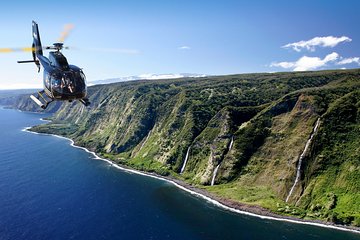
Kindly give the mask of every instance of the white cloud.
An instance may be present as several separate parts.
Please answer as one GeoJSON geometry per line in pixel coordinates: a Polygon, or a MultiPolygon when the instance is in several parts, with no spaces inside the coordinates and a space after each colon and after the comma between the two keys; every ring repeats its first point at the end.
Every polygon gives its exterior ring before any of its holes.
{"type": "Polygon", "coordinates": [[[340,57],[338,53],[334,52],[332,53],[327,55],[324,59],[325,60],[321,60],[326,64],[328,62],[334,61],[338,59],[340,57]]]}
{"type": "Polygon", "coordinates": [[[339,55],[335,52],[334,52],[330,54],[329,54],[322,59],[318,57],[312,57],[304,56],[294,62],[283,62],[273,63],[269,66],[274,67],[279,67],[287,69],[291,69],[294,71],[304,71],[315,70],[324,66],[329,62],[333,62],[339,59],[339,55]]]}
{"type": "Polygon", "coordinates": [[[290,68],[294,67],[296,63],[294,62],[281,62],[277,63],[273,63],[269,66],[272,67],[279,67],[286,68],[290,68]]]}
{"type": "Polygon", "coordinates": [[[345,58],[335,64],[339,65],[343,65],[347,64],[356,63],[359,65],[360,65],[360,58],[358,57],[355,57],[351,58],[345,58]]]}
{"type": "Polygon", "coordinates": [[[188,46],[181,46],[177,48],[180,50],[189,50],[192,48],[188,46]]]}
{"type": "Polygon", "coordinates": [[[322,47],[329,47],[333,48],[334,47],[340,43],[344,42],[348,42],[352,41],[352,39],[346,36],[338,37],[330,36],[326,36],[328,37],[316,37],[312,39],[305,41],[303,40],[298,42],[286,44],[287,45],[282,46],[282,48],[291,48],[296,51],[299,52],[303,49],[305,49],[311,51],[315,51],[315,48],[319,46],[322,47]]]}

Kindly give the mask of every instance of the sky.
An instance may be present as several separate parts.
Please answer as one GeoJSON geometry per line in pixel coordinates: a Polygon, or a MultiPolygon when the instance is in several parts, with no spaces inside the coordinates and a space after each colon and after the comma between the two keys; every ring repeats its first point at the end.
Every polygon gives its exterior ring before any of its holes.
{"type": "MultiPolygon", "coordinates": [[[[32,43],[31,21],[35,20],[38,24],[43,45],[50,45],[58,39],[65,25],[70,23],[75,26],[64,43],[72,49],[63,51],[69,63],[82,68],[89,81],[147,74],[168,74],[191,73],[213,75],[264,72],[297,71],[350,68],[360,68],[360,13],[360,0],[304,0],[300,1],[278,0],[195,0],[159,0],[75,1],[71,0],[55,1],[13,1],[2,2],[2,12],[0,16],[0,48],[9,48],[30,47],[32,43]]],[[[17,64],[16,60],[31,60],[31,53],[26,52],[0,53],[1,74],[0,79],[0,89],[21,88],[33,88],[42,86],[42,74],[38,73],[34,64],[17,64]]]]}

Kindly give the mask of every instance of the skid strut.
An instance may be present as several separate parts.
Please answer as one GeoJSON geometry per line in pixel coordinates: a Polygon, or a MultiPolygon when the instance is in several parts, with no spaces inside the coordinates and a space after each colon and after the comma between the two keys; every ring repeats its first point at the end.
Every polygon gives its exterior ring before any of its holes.
{"type": "Polygon", "coordinates": [[[89,102],[88,98],[82,98],[84,99],[79,99],[80,102],[86,106],[86,107],[90,105],[90,100],[89,102]]]}
{"type": "Polygon", "coordinates": [[[39,106],[43,109],[46,109],[49,103],[51,103],[53,100],[52,99],[48,100],[44,95],[44,94],[46,95],[44,91],[44,90],[37,92],[37,96],[31,95],[30,96],[31,99],[39,106]]]}

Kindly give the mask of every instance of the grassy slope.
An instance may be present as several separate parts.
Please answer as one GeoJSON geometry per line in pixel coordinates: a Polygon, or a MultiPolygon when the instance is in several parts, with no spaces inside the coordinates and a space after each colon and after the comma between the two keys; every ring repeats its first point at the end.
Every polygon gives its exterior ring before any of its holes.
{"type": "Polygon", "coordinates": [[[76,143],[96,151],[104,156],[122,164],[146,171],[156,172],[163,175],[171,175],[196,185],[205,187],[210,192],[245,203],[259,205],[278,213],[293,215],[306,218],[314,218],[360,226],[358,205],[359,199],[359,97],[358,93],[360,70],[297,73],[250,74],[213,77],[198,79],[189,79],[153,81],[141,81],[93,87],[89,89],[93,106],[89,111],[79,105],[67,104],[60,109],[54,118],[53,124],[37,127],[33,130],[61,134],[73,138],[76,143]],[[288,203],[284,201],[294,181],[298,159],[318,117],[321,117],[321,126],[305,158],[301,179],[288,203]],[[178,174],[183,163],[186,152],[190,146],[190,154],[184,174],[178,174]],[[219,170],[215,180],[216,186],[209,186],[214,169],[220,164],[219,170]],[[233,136],[234,140],[233,148],[229,149],[229,143],[233,136]]]}
{"type": "Polygon", "coordinates": [[[307,165],[306,188],[300,200],[299,206],[310,210],[309,216],[319,216],[337,222],[343,222],[348,224],[352,222],[357,225],[360,225],[360,166],[360,91],[356,90],[334,101],[324,115],[324,119],[321,130],[318,135],[318,140],[314,147],[314,152],[312,158],[307,165]]]}

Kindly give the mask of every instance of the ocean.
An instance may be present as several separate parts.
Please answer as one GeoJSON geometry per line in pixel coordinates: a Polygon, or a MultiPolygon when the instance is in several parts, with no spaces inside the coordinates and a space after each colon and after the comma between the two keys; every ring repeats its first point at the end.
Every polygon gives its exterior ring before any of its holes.
{"type": "Polygon", "coordinates": [[[169,182],[121,170],[104,161],[95,159],[94,155],[81,149],[72,147],[69,140],[47,135],[29,133],[23,128],[43,123],[39,119],[48,115],[21,112],[14,110],[0,108],[0,239],[159,239],[316,239],[360,239],[360,234],[328,228],[265,219],[231,212],[181,189],[169,182]]]}

